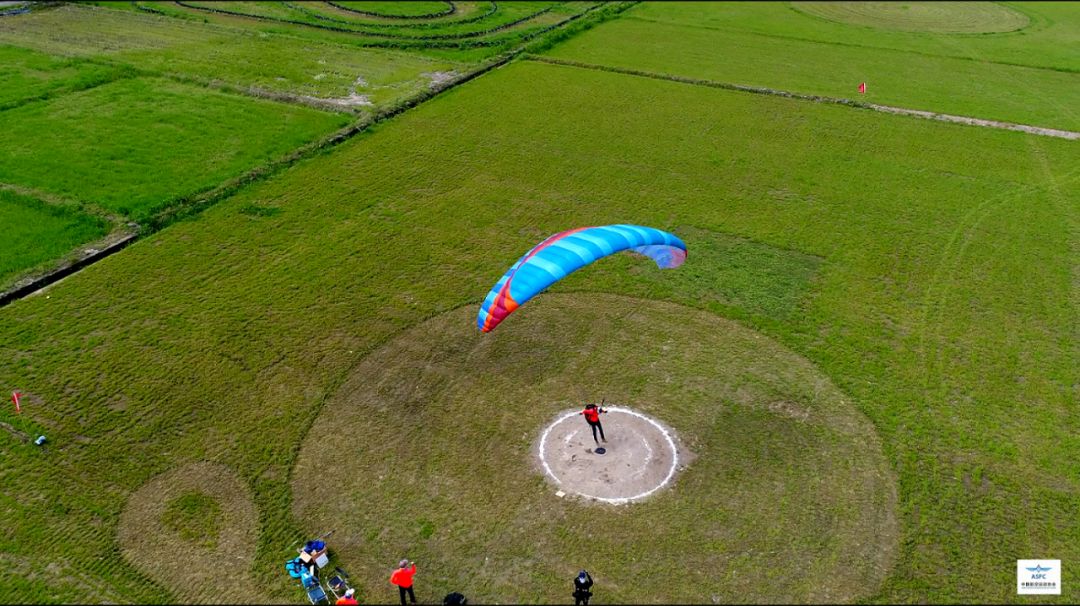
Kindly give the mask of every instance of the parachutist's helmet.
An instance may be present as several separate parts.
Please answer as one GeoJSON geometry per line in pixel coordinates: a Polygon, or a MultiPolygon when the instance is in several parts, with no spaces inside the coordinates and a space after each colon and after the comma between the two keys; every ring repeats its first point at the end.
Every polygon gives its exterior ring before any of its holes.
{"type": "Polygon", "coordinates": [[[578,579],[579,579],[583,581],[588,577],[587,571],[583,570],[579,572],[578,579]]]}

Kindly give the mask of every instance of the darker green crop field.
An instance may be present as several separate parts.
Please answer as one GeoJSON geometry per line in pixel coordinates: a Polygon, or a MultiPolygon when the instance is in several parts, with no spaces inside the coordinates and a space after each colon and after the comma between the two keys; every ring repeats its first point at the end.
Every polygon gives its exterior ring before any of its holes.
{"type": "Polygon", "coordinates": [[[29,270],[47,263],[63,256],[77,246],[104,236],[110,229],[108,222],[97,217],[86,215],[75,209],[48,205],[31,197],[0,189],[0,222],[4,227],[3,253],[0,257],[0,291],[18,276],[29,270]]]}
{"type": "Polygon", "coordinates": [[[76,59],[54,57],[27,49],[4,45],[0,45],[0,111],[34,100],[95,86],[115,79],[124,75],[124,70],[112,66],[96,64],[76,59]]]}
{"type": "MultiPolygon", "coordinates": [[[[295,540],[328,530],[314,518],[296,517],[292,464],[302,443],[315,443],[326,433],[307,434],[325,402],[349,397],[338,390],[374,350],[425,320],[478,302],[508,264],[542,237],[569,226],[627,221],[686,231],[688,245],[717,269],[695,269],[693,251],[682,280],[645,282],[621,260],[580,271],[555,289],[566,297],[590,291],[674,301],[731,316],[809,361],[841,389],[878,433],[898,498],[895,556],[879,587],[862,587],[864,599],[887,601],[1014,601],[1016,557],[1042,552],[1067,561],[1080,557],[1074,432],[1076,319],[1072,272],[1077,177],[1073,142],[933,122],[526,61],[483,77],[137,244],[52,288],[51,297],[22,300],[0,313],[0,379],[31,394],[26,416],[2,420],[48,434],[56,446],[41,451],[5,433],[2,479],[21,488],[6,499],[4,552],[61,563],[72,571],[63,583],[25,578],[3,598],[162,600],[196,591],[185,584],[160,585],[123,559],[98,559],[112,551],[126,497],[156,475],[203,459],[225,464],[250,485],[260,521],[251,577],[278,598],[303,599],[280,570],[295,540]],[[97,591],[79,590],[84,576],[95,579],[97,591]]],[[[423,553],[420,599],[452,586],[475,600],[554,600],[547,593],[515,595],[499,584],[453,585],[445,570],[482,570],[481,561],[462,562],[458,540],[483,553],[483,540],[499,541],[497,568],[538,571],[522,587],[575,572],[532,560],[537,539],[527,533],[447,537],[442,514],[418,511],[373,529],[337,522],[336,548],[349,563],[371,601],[392,600],[377,563],[423,553]]],[[[681,554],[687,558],[745,557],[746,542],[718,538],[681,554]]],[[[388,451],[386,465],[423,466],[424,436],[412,436],[412,446],[388,451]]],[[[464,528],[484,527],[482,516],[514,514],[457,506],[464,528]]],[[[472,460],[442,456],[437,463],[459,477],[474,473],[472,460]]],[[[587,550],[574,559],[611,567],[617,554],[587,550]]],[[[784,522],[829,537],[820,517],[784,522]]],[[[507,355],[529,357],[530,340],[508,341],[507,355]]],[[[651,593],[667,568],[659,564],[642,577],[651,593]]],[[[769,516],[772,497],[761,494],[746,506],[769,516]]],[[[800,542],[799,561],[814,563],[815,546],[800,542]]],[[[609,595],[641,595],[627,579],[609,595]]],[[[787,598],[809,600],[814,586],[802,585],[787,598]]],[[[707,438],[731,444],[721,422],[707,438]]],[[[424,423],[437,423],[438,402],[429,402],[424,423]]],[[[394,492],[364,496],[394,502],[394,492]]],[[[667,529],[648,539],[665,545],[667,529]]],[[[438,381],[469,381],[458,372],[438,381]]],[[[752,585],[738,595],[754,601],[752,585]]]]}

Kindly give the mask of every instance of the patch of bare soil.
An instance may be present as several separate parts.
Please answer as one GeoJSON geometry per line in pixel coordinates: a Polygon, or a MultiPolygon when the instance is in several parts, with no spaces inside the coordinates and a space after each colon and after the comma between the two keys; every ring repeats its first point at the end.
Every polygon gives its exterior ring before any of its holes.
{"type": "Polygon", "coordinates": [[[613,407],[600,417],[605,439],[601,442],[595,441],[590,427],[576,409],[564,412],[542,430],[536,450],[537,463],[559,491],[610,504],[622,504],[643,499],[672,485],[676,472],[686,466],[689,454],[677,444],[673,432],[652,419],[633,410],[613,407]],[[597,451],[601,446],[604,450],[602,454],[597,451]]]}
{"type": "Polygon", "coordinates": [[[436,88],[452,81],[460,75],[457,71],[437,71],[435,72],[425,72],[421,73],[421,76],[426,77],[430,80],[429,86],[432,88],[436,88]]]}

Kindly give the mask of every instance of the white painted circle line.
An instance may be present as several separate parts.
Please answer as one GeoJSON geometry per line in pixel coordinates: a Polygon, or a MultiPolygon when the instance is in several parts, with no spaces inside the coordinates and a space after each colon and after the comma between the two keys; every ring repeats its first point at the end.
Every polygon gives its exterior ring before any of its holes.
{"type": "MultiPolygon", "coordinates": [[[[610,498],[594,496],[574,491],[578,495],[599,501],[618,505],[645,498],[668,484],[674,475],[678,467],[678,451],[671,435],[664,427],[654,420],[642,414],[632,410],[614,406],[606,409],[610,411],[627,414],[637,417],[649,423],[662,433],[672,452],[672,460],[671,465],[665,477],[658,485],[647,491],[630,497],[610,498]]],[[[564,414],[550,424],[542,433],[539,446],[539,458],[546,474],[561,486],[562,482],[551,469],[546,460],[545,451],[547,437],[554,427],[569,418],[581,413],[575,410],[564,414]]]]}

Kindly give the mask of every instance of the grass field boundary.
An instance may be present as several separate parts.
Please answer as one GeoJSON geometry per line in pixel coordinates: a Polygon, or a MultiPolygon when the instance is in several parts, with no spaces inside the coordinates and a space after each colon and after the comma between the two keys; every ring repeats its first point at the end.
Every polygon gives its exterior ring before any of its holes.
{"type": "MultiPolygon", "coordinates": [[[[557,29],[608,5],[608,2],[601,2],[558,22],[520,35],[516,39],[510,38],[468,40],[464,39],[450,40],[394,37],[382,40],[359,40],[348,45],[362,48],[407,49],[465,49],[487,47],[508,46],[514,42],[524,43],[553,30],[557,29]]],[[[341,28],[310,23],[242,13],[233,13],[207,7],[189,7],[177,1],[177,5],[196,11],[220,13],[228,16],[261,20],[273,23],[281,23],[356,35],[378,37],[378,34],[365,34],[356,30],[341,28]]],[[[141,11],[171,18],[181,18],[176,15],[141,3],[136,3],[135,7],[141,11]]]]}
{"type": "Polygon", "coordinates": [[[139,237],[139,232],[128,232],[104,247],[82,257],[55,270],[48,272],[21,285],[0,293],[0,308],[36,292],[70,275],[127,247],[139,237]]]}
{"type": "MultiPolygon", "coordinates": [[[[809,38],[784,34],[775,34],[725,27],[662,20],[634,15],[629,15],[628,19],[650,23],[655,23],[667,25],[749,35],[767,38],[781,39],[832,46],[873,50],[885,50],[906,53],[933,58],[943,58],[963,60],[978,63],[994,64],[1067,73],[1080,73],[1080,69],[995,60],[982,59],[963,55],[942,54],[910,49],[862,44],[847,42],[809,38]]],[[[984,36],[992,34],[956,34],[970,36],[984,36]]]]}
{"type": "Polygon", "coordinates": [[[389,19],[435,19],[451,15],[457,12],[457,7],[455,3],[451,1],[445,1],[449,8],[441,12],[416,15],[402,15],[386,14],[368,11],[364,11],[348,7],[336,2],[325,2],[328,4],[342,10],[368,16],[389,19]]]}
{"type": "MultiPolygon", "coordinates": [[[[87,57],[62,57],[66,60],[67,66],[75,66],[84,65],[104,67],[114,70],[97,78],[82,82],[57,87],[44,92],[5,103],[0,103],[0,111],[11,110],[34,102],[43,101],[65,95],[88,90],[123,79],[136,77],[143,75],[143,71],[127,64],[87,57]]],[[[16,44],[0,43],[6,46],[33,52],[38,52],[16,44]]]]}
{"type": "Polygon", "coordinates": [[[125,248],[144,235],[159,230],[176,221],[194,215],[235,193],[244,186],[263,180],[303,159],[314,155],[346,141],[376,124],[389,119],[445,91],[467,82],[509,62],[514,57],[505,56],[461,77],[406,100],[365,119],[360,120],[318,141],[306,145],[280,158],[257,167],[210,190],[197,193],[181,199],[167,209],[151,217],[147,224],[147,228],[125,233],[116,240],[88,255],[4,292],[0,293],[0,308],[36,292],[125,248]]]}
{"type": "Polygon", "coordinates": [[[14,4],[12,7],[0,10],[0,17],[11,16],[23,14],[30,12],[31,6],[29,2],[14,4]]]}
{"type": "Polygon", "coordinates": [[[148,72],[142,75],[148,77],[160,77],[184,84],[199,86],[225,93],[258,99],[303,106],[318,110],[334,113],[353,113],[356,108],[362,106],[349,106],[336,103],[333,98],[322,98],[290,92],[270,90],[253,85],[245,86],[229,83],[218,79],[201,77],[179,72],[164,72],[158,73],[148,72]]]}
{"type": "Polygon", "coordinates": [[[345,127],[317,141],[305,145],[284,156],[254,168],[207,191],[201,192],[179,200],[168,208],[151,217],[147,226],[150,232],[156,231],[175,221],[192,215],[235,193],[244,186],[263,180],[303,159],[313,156],[344,142],[374,125],[390,119],[444,92],[474,79],[509,62],[517,54],[509,54],[492,61],[473,71],[408,98],[345,127]]]}
{"type": "MultiPolygon", "coordinates": [[[[368,42],[360,46],[396,46],[412,44],[421,47],[453,48],[460,47],[494,46],[505,42],[500,40],[475,40],[475,39],[513,27],[534,19],[554,9],[557,4],[535,12],[508,23],[484,30],[454,34],[438,34],[427,36],[408,36],[366,31],[362,29],[348,28],[247,13],[194,5],[182,0],[176,0],[175,4],[190,10],[215,13],[231,16],[310,27],[343,33],[386,39],[386,42],[368,42]]],[[[140,4],[139,8],[165,14],[140,4]]],[[[559,23],[568,22],[569,18],[559,23]]],[[[358,24],[358,28],[366,27],[358,24]]]]}
{"type": "MultiPolygon", "coordinates": [[[[480,37],[506,29],[536,18],[556,8],[557,3],[524,16],[514,21],[484,30],[447,34],[437,34],[426,36],[410,36],[387,33],[370,32],[360,29],[338,28],[294,20],[240,12],[194,5],[182,0],[175,0],[176,5],[193,10],[213,12],[234,16],[251,17],[264,20],[284,22],[304,26],[332,29],[336,31],[383,38],[408,41],[426,41],[455,40],[480,37]]],[[[355,24],[359,28],[367,27],[363,24],[355,24]]],[[[322,15],[316,18],[331,20],[322,15]]],[[[303,10],[308,14],[312,13],[307,10],[303,10]]],[[[334,21],[340,23],[345,21],[334,21]]]]}
{"type": "MultiPolygon", "coordinates": [[[[384,108],[314,142],[305,145],[281,157],[256,167],[213,188],[192,194],[174,201],[169,207],[153,215],[143,224],[128,223],[122,232],[114,231],[104,239],[88,246],[94,252],[37,277],[32,278],[0,294],[0,308],[36,292],[84,268],[121,250],[143,236],[160,230],[176,221],[192,216],[234,194],[245,186],[264,180],[302,160],[327,150],[365,131],[370,127],[392,118],[446,91],[465,83],[506,64],[524,53],[521,48],[504,54],[469,72],[384,108]]],[[[575,28],[569,35],[595,25],[620,13],[634,4],[599,3],[543,30],[548,31],[595,13],[601,17],[575,28]],[[614,9],[596,12],[602,8],[614,9]]],[[[205,86],[243,95],[260,97],[262,92],[211,81],[203,81],[205,86]]],[[[153,74],[132,67],[135,76],[155,75],[183,82],[199,82],[199,80],[172,74],[153,74]]],[[[99,208],[83,205],[81,209],[110,220],[116,225],[123,225],[118,219],[99,208]]],[[[311,105],[311,102],[286,94],[267,93],[267,97],[279,101],[286,100],[311,105]]],[[[63,204],[77,204],[57,200],[63,204]]]]}
{"type": "Polygon", "coordinates": [[[595,70],[719,89],[780,97],[829,104],[842,105],[860,109],[966,125],[1016,131],[1045,136],[1074,140],[1080,139],[1080,132],[1011,123],[965,116],[961,116],[868,103],[849,99],[798,93],[776,89],[685,77],[560,59],[532,54],[528,54],[524,59],[532,61],[576,68],[595,70]]]}
{"type": "MultiPolygon", "coordinates": [[[[497,12],[498,6],[496,2],[490,1],[486,10],[478,11],[473,15],[457,19],[411,23],[389,23],[373,21],[361,22],[344,20],[307,8],[303,4],[294,2],[285,2],[286,6],[311,15],[316,18],[332,22],[354,24],[377,29],[410,29],[419,30],[467,24],[485,19],[497,12]]],[[[336,9],[353,11],[331,2],[322,3],[336,9]]]]}
{"type": "Polygon", "coordinates": [[[113,213],[102,207],[91,202],[85,202],[69,198],[56,194],[21,185],[0,182],[0,190],[5,190],[17,194],[33,198],[49,206],[68,208],[87,215],[94,216],[116,225],[127,223],[132,226],[136,225],[118,214],[113,213]]]}

